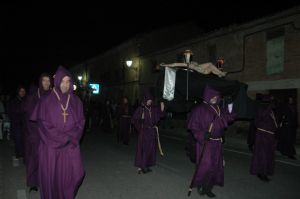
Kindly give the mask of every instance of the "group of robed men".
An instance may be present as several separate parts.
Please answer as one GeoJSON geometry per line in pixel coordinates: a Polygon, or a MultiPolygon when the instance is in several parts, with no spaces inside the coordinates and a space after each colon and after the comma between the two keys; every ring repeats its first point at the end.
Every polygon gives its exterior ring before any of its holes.
{"type": "MultiPolygon", "coordinates": [[[[38,88],[30,90],[29,96],[22,101],[22,92],[16,104],[10,108],[10,114],[16,148],[16,156],[25,156],[25,161],[27,177],[27,184],[33,191],[39,187],[42,199],[71,199],[75,197],[85,175],[79,143],[83,133],[85,120],[81,101],[73,92],[73,82],[71,74],[64,68],[60,66],[55,74],[53,88],[51,88],[51,77],[46,74],[41,75],[38,88]],[[24,110],[25,125],[20,126],[21,110],[24,110]],[[22,127],[25,133],[21,135],[22,127]],[[23,139],[25,146],[21,145],[23,139]]],[[[188,123],[188,128],[192,133],[196,141],[195,149],[196,157],[196,168],[189,189],[189,196],[193,188],[197,188],[200,194],[215,197],[212,189],[214,185],[224,186],[224,169],[223,144],[224,131],[235,119],[236,115],[233,109],[233,104],[229,104],[227,108],[223,109],[218,105],[221,99],[220,92],[206,85],[203,96],[203,101],[192,110],[188,123]]],[[[158,123],[165,114],[165,106],[162,101],[159,106],[154,106],[154,100],[150,93],[146,92],[140,105],[134,112],[131,117],[126,99],[121,114],[120,126],[122,130],[128,132],[132,123],[138,133],[138,138],[135,161],[134,165],[138,168],[138,174],[144,174],[151,172],[150,168],[156,165],[156,152],[158,147],[162,156],[163,154],[159,140],[158,123]]],[[[274,170],[275,136],[276,129],[278,128],[271,105],[267,103],[260,107],[255,118],[256,138],[250,172],[264,181],[268,181],[268,176],[273,174],[274,170]]]]}

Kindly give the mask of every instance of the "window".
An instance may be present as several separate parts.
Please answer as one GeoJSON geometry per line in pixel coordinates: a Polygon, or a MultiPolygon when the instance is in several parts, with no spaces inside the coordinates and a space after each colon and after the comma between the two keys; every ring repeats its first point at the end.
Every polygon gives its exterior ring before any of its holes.
{"type": "Polygon", "coordinates": [[[266,51],[267,59],[267,64],[266,69],[267,75],[270,75],[283,72],[284,68],[284,28],[280,28],[280,29],[271,30],[266,33],[266,37],[267,53],[266,51]]]}

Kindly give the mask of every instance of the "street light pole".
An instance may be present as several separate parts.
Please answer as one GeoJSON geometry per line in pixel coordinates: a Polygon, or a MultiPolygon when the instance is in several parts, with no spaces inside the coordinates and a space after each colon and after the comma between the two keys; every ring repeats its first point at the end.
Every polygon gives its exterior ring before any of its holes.
{"type": "Polygon", "coordinates": [[[187,50],[184,52],[185,60],[185,61],[187,65],[187,81],[186,86],[187,84],[186,91],[186,101],[190,100],[189,99],[189,73],[190,61],[191,55],[193,55],[192,51],[191,50],[187,50]]]}

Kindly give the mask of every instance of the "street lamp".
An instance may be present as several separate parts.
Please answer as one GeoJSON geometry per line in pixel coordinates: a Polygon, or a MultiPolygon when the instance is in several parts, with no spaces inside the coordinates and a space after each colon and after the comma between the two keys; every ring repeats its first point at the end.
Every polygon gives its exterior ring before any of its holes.
{"type": "Polygon", "coordinates": [[[81,81],[83,77],[82,76],[78,76],[78,80],[81,81]]]}
{"type": "Polygon", "coordinates": [[[185,61],[187,65],[187,76],[186,81],[187,79],[186,86],[187,86],[186,91],[186,101],[190,100],[189,99],[189,73],[190,61],[191,57],[193,54],[191,50],[185,50],[184,54],[185,58],[185,61]]]}
{"type": "Polygon", "coordinates": [[[133,62],[132,60],[127,60],[126,63],[127,67],[131,67],[133,62]]]}
{"type": "Polygon", "coordinates": [[[185,61],[188,65],[190,63],[190,59],[193,54],[191,50],[186,50],[184,53],[185,59],[185,61]]]}

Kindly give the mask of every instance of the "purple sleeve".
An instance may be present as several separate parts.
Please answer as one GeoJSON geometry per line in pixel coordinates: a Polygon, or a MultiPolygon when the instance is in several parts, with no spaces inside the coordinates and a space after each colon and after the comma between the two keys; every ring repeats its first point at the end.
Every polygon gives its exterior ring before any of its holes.
{"type": "Polygon", "coordinates": [[[46,116],[47,110],[48,112],[46,103],[41,102],[38,106],[36,106],[31,117],[32,120],[38,121],[39,125],[39,133],[41,138],[43,142],[50,146],[54,148],[60,148],[66,146],[69,141],[70,141],[69,136],[65,134],[59,129],[53,125],[51,121],[48,121],[46,116]]]}
{"type": "Polygon", "coordinates": [[[224,109],[222,112],[221,116],[219,120],[220,124],[220,127],[227,128],[229,123],[231,123],[235,120],[236,116],[236,113],[232,111],[233,112],[229,113],[228,109],[224,109]]]}
{"type": "Polygon", "coordinates": [[[79,142],[82,136],[84,127],[85,121],[83,110],[83,106],[79,98],[76,106],[76,113],[77,115],[75,123],[76,124],[71,130],[66,132],[66,133],[70,138],[73,144],[78,145],[79,142]]]}
{"type": "Polygon", "coordinates": [[[204,137],[205,133],[208,129],[205,127],[208,126],[204,124],[205,116],[203,113],[203,109],[200,107],[196,107],[192,112],[190,118],[190,119],[188,122],[188,129],[191,130],[196,140],[201,143],[202,142],[204,141],[204,137]],[[200,116],[202,115],[203,117],[200,116]]]}

